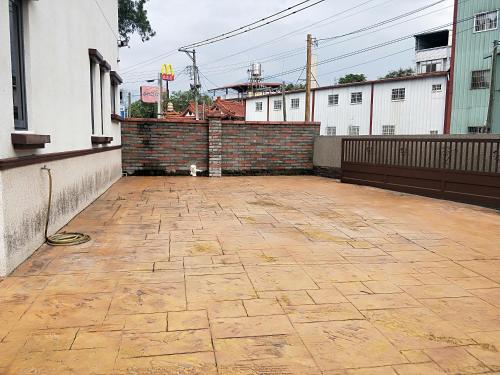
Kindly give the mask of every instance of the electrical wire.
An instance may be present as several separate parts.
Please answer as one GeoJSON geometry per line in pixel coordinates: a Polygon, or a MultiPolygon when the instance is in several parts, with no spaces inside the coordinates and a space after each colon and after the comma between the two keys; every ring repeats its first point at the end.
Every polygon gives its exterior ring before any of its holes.
{"type": "Polygon", "coordinates": [[[94,1],[98,8],[101,14],[105,20],[109,28],[115,37],[117,41],[120,41],[120,39],[118,35],[115,32],[110,22],[104,12],[102,8],[97,0],[94,0],[94,1]]]}
{"type": "Polygon", "coordinates": [[[206,40],[180,47],[180,49],[185,49],[196,48],[207,45],[215,43],[232,38],[234,37],[263,27],[291,16],[306,10],[317,5],[326,1],[327,0],[319,0],[314,3],[302,8],[287,14],[279,17],[275,19],[253,27],[235,33],[226,33],[206,40]],[[232,34],[228,36],[227,34],[232,34]]]}

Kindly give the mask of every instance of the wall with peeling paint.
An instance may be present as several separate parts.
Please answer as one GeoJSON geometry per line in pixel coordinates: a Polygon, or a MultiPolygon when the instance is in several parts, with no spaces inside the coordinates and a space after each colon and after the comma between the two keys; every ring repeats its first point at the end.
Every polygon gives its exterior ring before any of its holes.
{"type": "MultiPolygon", "coordinates": [[[[11,169],[0,172],[0,235],[0,277],[10,273],[44,243],[44,231],[47,209],[49,185],[47,172],[41,169],[45,164],[39,164],[11,169]]],[[[47,167],[51,169],[53,178],[53,188],[52,203],[48,235],[54,234],[104,192],[121,177],[121,149],[46,163],[47,167]]]]}

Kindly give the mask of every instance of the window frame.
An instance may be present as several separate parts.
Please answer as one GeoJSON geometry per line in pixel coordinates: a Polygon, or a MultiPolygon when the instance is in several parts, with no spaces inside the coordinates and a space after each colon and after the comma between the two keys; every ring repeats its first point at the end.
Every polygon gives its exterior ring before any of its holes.
{"type": "Polygon", "coordinates": [[[329,107],[338,106],[339,104],[339,94],[329,94],[328,97],[328,105],[329,107]]]}
{"type": "Polygon", "coordinates": [[[12,32],[16,33],[16,45],[17,55],[15,56],[17,69],[16,76],[12,75],[12,98],[14,125],[14,130],[27,131],[28,129],[27,99],[26,86],[25,53],[24,38],[24,9],[22,0],[9,0],[9,38],[10,42],[11,68],[11,74],[13,73],[14,67],[13,61],[14,57],[13,53],[14,49],[13,47],[12,32]],[[14,108],[17,107],[22,119],[16,119],[14,108]],[[16,17],[16,27],[12,25],[13,16],[16,17]],[[14,94],[14,88],[19,91],[18,98],[14,94]],[[18,99],[20,102],[18,106],[15,105],[18,99]],[[17,11],[13,11],[14,7],[17,11]]]}
{"type": "Polygon", "coordinates": [[[382,125],[382,135],[387,136],[391,136],[396,135],[396,126],[394,125],[382,125]],[[394,130],[390,132],[387,132],[384,130],[388,128],[392,128],[394,130]]]}
{"type": "Polygon", "coordinates": [[[90,67],[89,69],[90,73],[90,94],[91,114],[91,118],[92,134],[95,134],[95,99],[94,95],[95,85],[95,65],[96,65],[91,57],[89,57],[90,67]]]}
{"type": "Polygon", "coordinates": [[[470,90],[474,90],[489,89],[491,85],[491,70],[487,69],[483,69],[479,70],[475,70],[471,71],[471,75],[470,90]],[[474,86],[474,73],[482,73],[484,74],[483,78],[484,84],[484,86],[474,86]]]}
{"type": "Polygon", "coordinates": [[[292,98],[290,102],[291,104],[291,109],[300,109],[300,98],[292,98]],[[295,102],[296,104],[296,105],[294,104],[295,102]]]}
{"type": "Polygon", "coordinates": [[[351,92],[351,97],[350,104],[353,105],[358,105],[363,103],[363,92],[351,92]],[[353,101],[356,97],[357,99],[359,96],[359,101],[353,101]]]}
{"type": "Polygon", "coordinates": [[[398,102],[405,101],[406,99],[406,88],[393,88],[391,94],[391,100],[394,102],[398,102]],[[402,97],[400,96],[401,92],[403,93],[402,97]],[[399,95],[397,95],[395,97],[395,93],[399,95]]]}
{"type": "Polygon", "coordinates": [[[280,99],[276,100],[274,100],[273,103],[273,110],[276,111],[281,111],[283,108],[283,101],[280,99]],[[279,106],[276,105],[279,103],[279,106]]]}
{"type": "Polygon", "coordinates": [[[263,110],[263,102],[261,101],[257,101],[259,102],[255,102],[255,111],[258,112],[262,112],[263,110]]]}
{"type": "Polygon", "coordinates": [[[327,126],[325,129],[325,135],[328,136],[336,136],[336,126],[327,126]],[[332,128],[333,130],[332,134],[329,134],[329,132],[332,128]]]}
{"type": "Polygon", "coordinates": [[[357,125],[349,125],[348,130],[348,135],[351,136],[359,136],[360,134],[360,127],[357,125]],[[354,128],[356,131],[353,132],[354,128]]]}
{"type": "Polygon", "coordinates": [[[498,30],[499,12],[500,11],[499,9],[495,9],[495,10],[486,11],[484,12],[478,13],[474,15],[474,20],[473,33],[478,33],[487,32],[491,31],[498,30]],[[486,15],[490,13],[496,13],[496,26],[497,27],[488,29],[480,30],[476,30],[477,24],[477,20],[479,16],[486,15]]]}
{"type": "Polygon", "coordinates": [[[432,84],[432,89],[431,87],[432,93],[436,93],[443,92],[442,84],[432,84]],[[439,86],[439,89],[436,88],[439,86]]]}

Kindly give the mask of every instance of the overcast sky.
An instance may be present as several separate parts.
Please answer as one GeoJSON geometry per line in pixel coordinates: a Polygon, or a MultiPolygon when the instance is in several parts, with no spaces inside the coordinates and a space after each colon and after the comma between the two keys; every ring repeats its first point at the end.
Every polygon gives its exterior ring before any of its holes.
{"type": "MultiPolygon", "coordinates": [[[[349,1],[327,0],[309,9],[262,28],[222,42],[198,48],[197,54],[203,90],[234,83],[246,81],[248,68],[252,62],[262,62],[264,76],[272,76],[269,81],[296,82],[305,75],[299,71],[281,76],[281,73],[304,66],[307,32],[319,39],[342,35],[437,2],[438,0],[358,0],[349,1]]],[[[199,41],[226,32],[284,9],[300,2],[299,0],[189,0],[150,0],[147,6],[149,19],[157,35],[145,44],[138,37],[133,37],[128,48],[121,48],[121,70],[125,83],[123,88],[137,94],[139,86],[147,79],[156,78],[163,63],[172,64],[178,76],[170,90],[189,90],[189,78],[187,74],[180,74],[190,62],[187,56],[174,50],[181,46],[199,41]]],[[[405,18],[369,31],[334,40],[320,42],[314,52],[319,62],[404,36],[417,33],[452,22],[453,0],[445,0],[437,5],[405,18]]],[[[369,79],[376,79],[390,70],[414,65],[414,39],[408,40],[318,66],[317,78],[321,86],[332,84],[340,77],[348,73],[365,73],[369,79]]]]}

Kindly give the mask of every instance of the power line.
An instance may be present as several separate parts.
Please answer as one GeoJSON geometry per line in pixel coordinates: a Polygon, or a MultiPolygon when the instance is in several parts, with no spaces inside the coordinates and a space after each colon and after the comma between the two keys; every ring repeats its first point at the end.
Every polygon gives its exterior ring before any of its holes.
{"type": "Polygon", "coordinates": [[[238,28],[211,38],[203,40],[203,41],[196,43],[194,43],[180,48],[191,48],[196,44],[202,43],[216,39],[237,32],[246,28],[262,22],[267,20],[268,19],[273,18],[278,15],[289,11],[293,9],[310,1],[312,0],[306,0],[299,3],[278,12],[254,22],[245,25],[238,28]]]}
{"type": "Polygon", "coordinates": [[[129,72],[136,69],[137,67],[145,64],[146,63],[152,62],[161,58],[165,58],[170,56],[178,52],[177,49],[175,49],[169,51],[153,57],[125,68],[124,67],[123,73],[129,72]]]}
{"type": "Polygon", "coordinates": [[[120,39],[118,35],[115,32],[110,22],[104,12],[97,0],[94,0],[94,1],[98,8],[101,14],[105,20],[109,28],[115,37],[117,41],[120,41],[120,39]]]}
{"type": "Polygon", "coordinates": [[[239,35],[258,29],[273,23],[301,12],[326,1],[327,0],[319,0],[314,3],[285,15],[282,16],[270,21],[266,22],[263,24],[248,28],[248,29],[234,33],[230,35],[224,34],[219,35],[218,37],[214,37],[206,40],[207,41],[202,41],[185,46],[181,47],[182,49],[195,48],[215,43],[228,39],[232,38],[239,35]],[[221,35],[228,35],[223,37],[221,35]]]}

